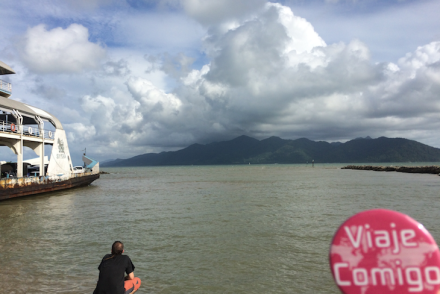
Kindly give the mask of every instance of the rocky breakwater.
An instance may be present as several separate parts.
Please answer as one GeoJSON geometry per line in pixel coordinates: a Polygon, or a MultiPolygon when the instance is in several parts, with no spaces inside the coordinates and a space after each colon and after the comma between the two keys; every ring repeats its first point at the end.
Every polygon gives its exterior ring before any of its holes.
{"type": "Polygon", "coordinates": [[[365,165],[359,166],[353,165],[349,165],[341,168],[342,169],[364,170],[383,171],[388,172],[393,171],[397,172],[414,173],[437,174],[440,174],[440,167],[438,166],[375,166],[365,165]]]}

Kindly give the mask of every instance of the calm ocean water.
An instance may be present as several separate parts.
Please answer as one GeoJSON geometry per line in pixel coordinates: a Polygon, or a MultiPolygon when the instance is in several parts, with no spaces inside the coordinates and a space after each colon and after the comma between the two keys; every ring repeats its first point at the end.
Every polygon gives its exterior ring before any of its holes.
{"type": "Polygon", "coordinates": [[[328,250],[333,235],[341,223],[356,212],[379,207],[396,210],[407,214],[424,224],[438,242],[440,241],[440,177],[436,175],[340,170],[338,165],[257,165],[239,166],[198,166],[176,167],[103,168],[112,174],[104,175],[91,186],[60,192],[0,202],[0,287],[2,293],[92,293],[98,276],[97,267],[103,255],[109,253],[112,241],[121,240],[136,267],[134,274],[142,279],[142,286],[138,293],[340,293],[332,279],[328,263],[328,250]]]}

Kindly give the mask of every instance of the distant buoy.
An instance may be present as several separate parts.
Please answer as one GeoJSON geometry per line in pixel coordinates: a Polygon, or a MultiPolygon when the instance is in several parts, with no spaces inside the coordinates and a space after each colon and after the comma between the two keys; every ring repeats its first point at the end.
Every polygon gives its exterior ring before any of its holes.
{"type": "Polygon", "coordinates": [[[11,124],[11,131],[14,132],[16,131],[16,125],[12,123],[11,124]]]}

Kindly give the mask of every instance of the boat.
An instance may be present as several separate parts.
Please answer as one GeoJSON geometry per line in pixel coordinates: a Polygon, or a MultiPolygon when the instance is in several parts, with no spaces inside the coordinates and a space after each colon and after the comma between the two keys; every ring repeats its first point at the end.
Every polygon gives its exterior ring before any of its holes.
{"type": "MultiPolygon", "coordinates": [[[[65,131],[60,121],[53,115],[39,108],[11,99],[12,91],[12,86],[10,82],[0,79],[0,146],[8,146],[17,156],[17,162],[0,161],[0,200],[44,193],[89,185],[99,177],[99,162],[89,158],[84,152],[82,159],[84,163],[83,167],[73,167],[65,131]],[[37,154],[37,158],[29,160],[23,160],[23,151],[24,147],[30,148],[37,154]],[[49,160],[45,153],[46,145],[52,146],[49,160]]],[[[0,61],[0,76],[14,74],[16,73],[4,62],[0,61]]]]}

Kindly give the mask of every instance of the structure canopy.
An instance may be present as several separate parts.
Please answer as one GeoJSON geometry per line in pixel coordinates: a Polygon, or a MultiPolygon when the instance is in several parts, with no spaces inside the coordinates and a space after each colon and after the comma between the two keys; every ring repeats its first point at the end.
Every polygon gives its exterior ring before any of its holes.
{"type": "MultiPolygon", "coordinates": [[[[23,124],[37,124],[39,123],[35,120],[35,116],[39,116],[42,119],[48,121],[53,124],[56,129],[63,129],[62,125],[58,119],[54,116],[47,112],[38,108],[13,100],[1,97],[0,98],[0,110],[4,110],[10,112],[14,109],[19,111],[23,116],[23,124]]],[[[15,122],[15,118],[9,114],[8,117],[8,121],[15,122]]],[[[0,120],[6,121],[5,116],[7,114],[0,114],[0,120]]]]}
{"type": "Polygon", "coordinates": [[[7,65],[1,61],[0,62],[0,75],[13,74],[15,74],[15,72],[7,65]]]}

